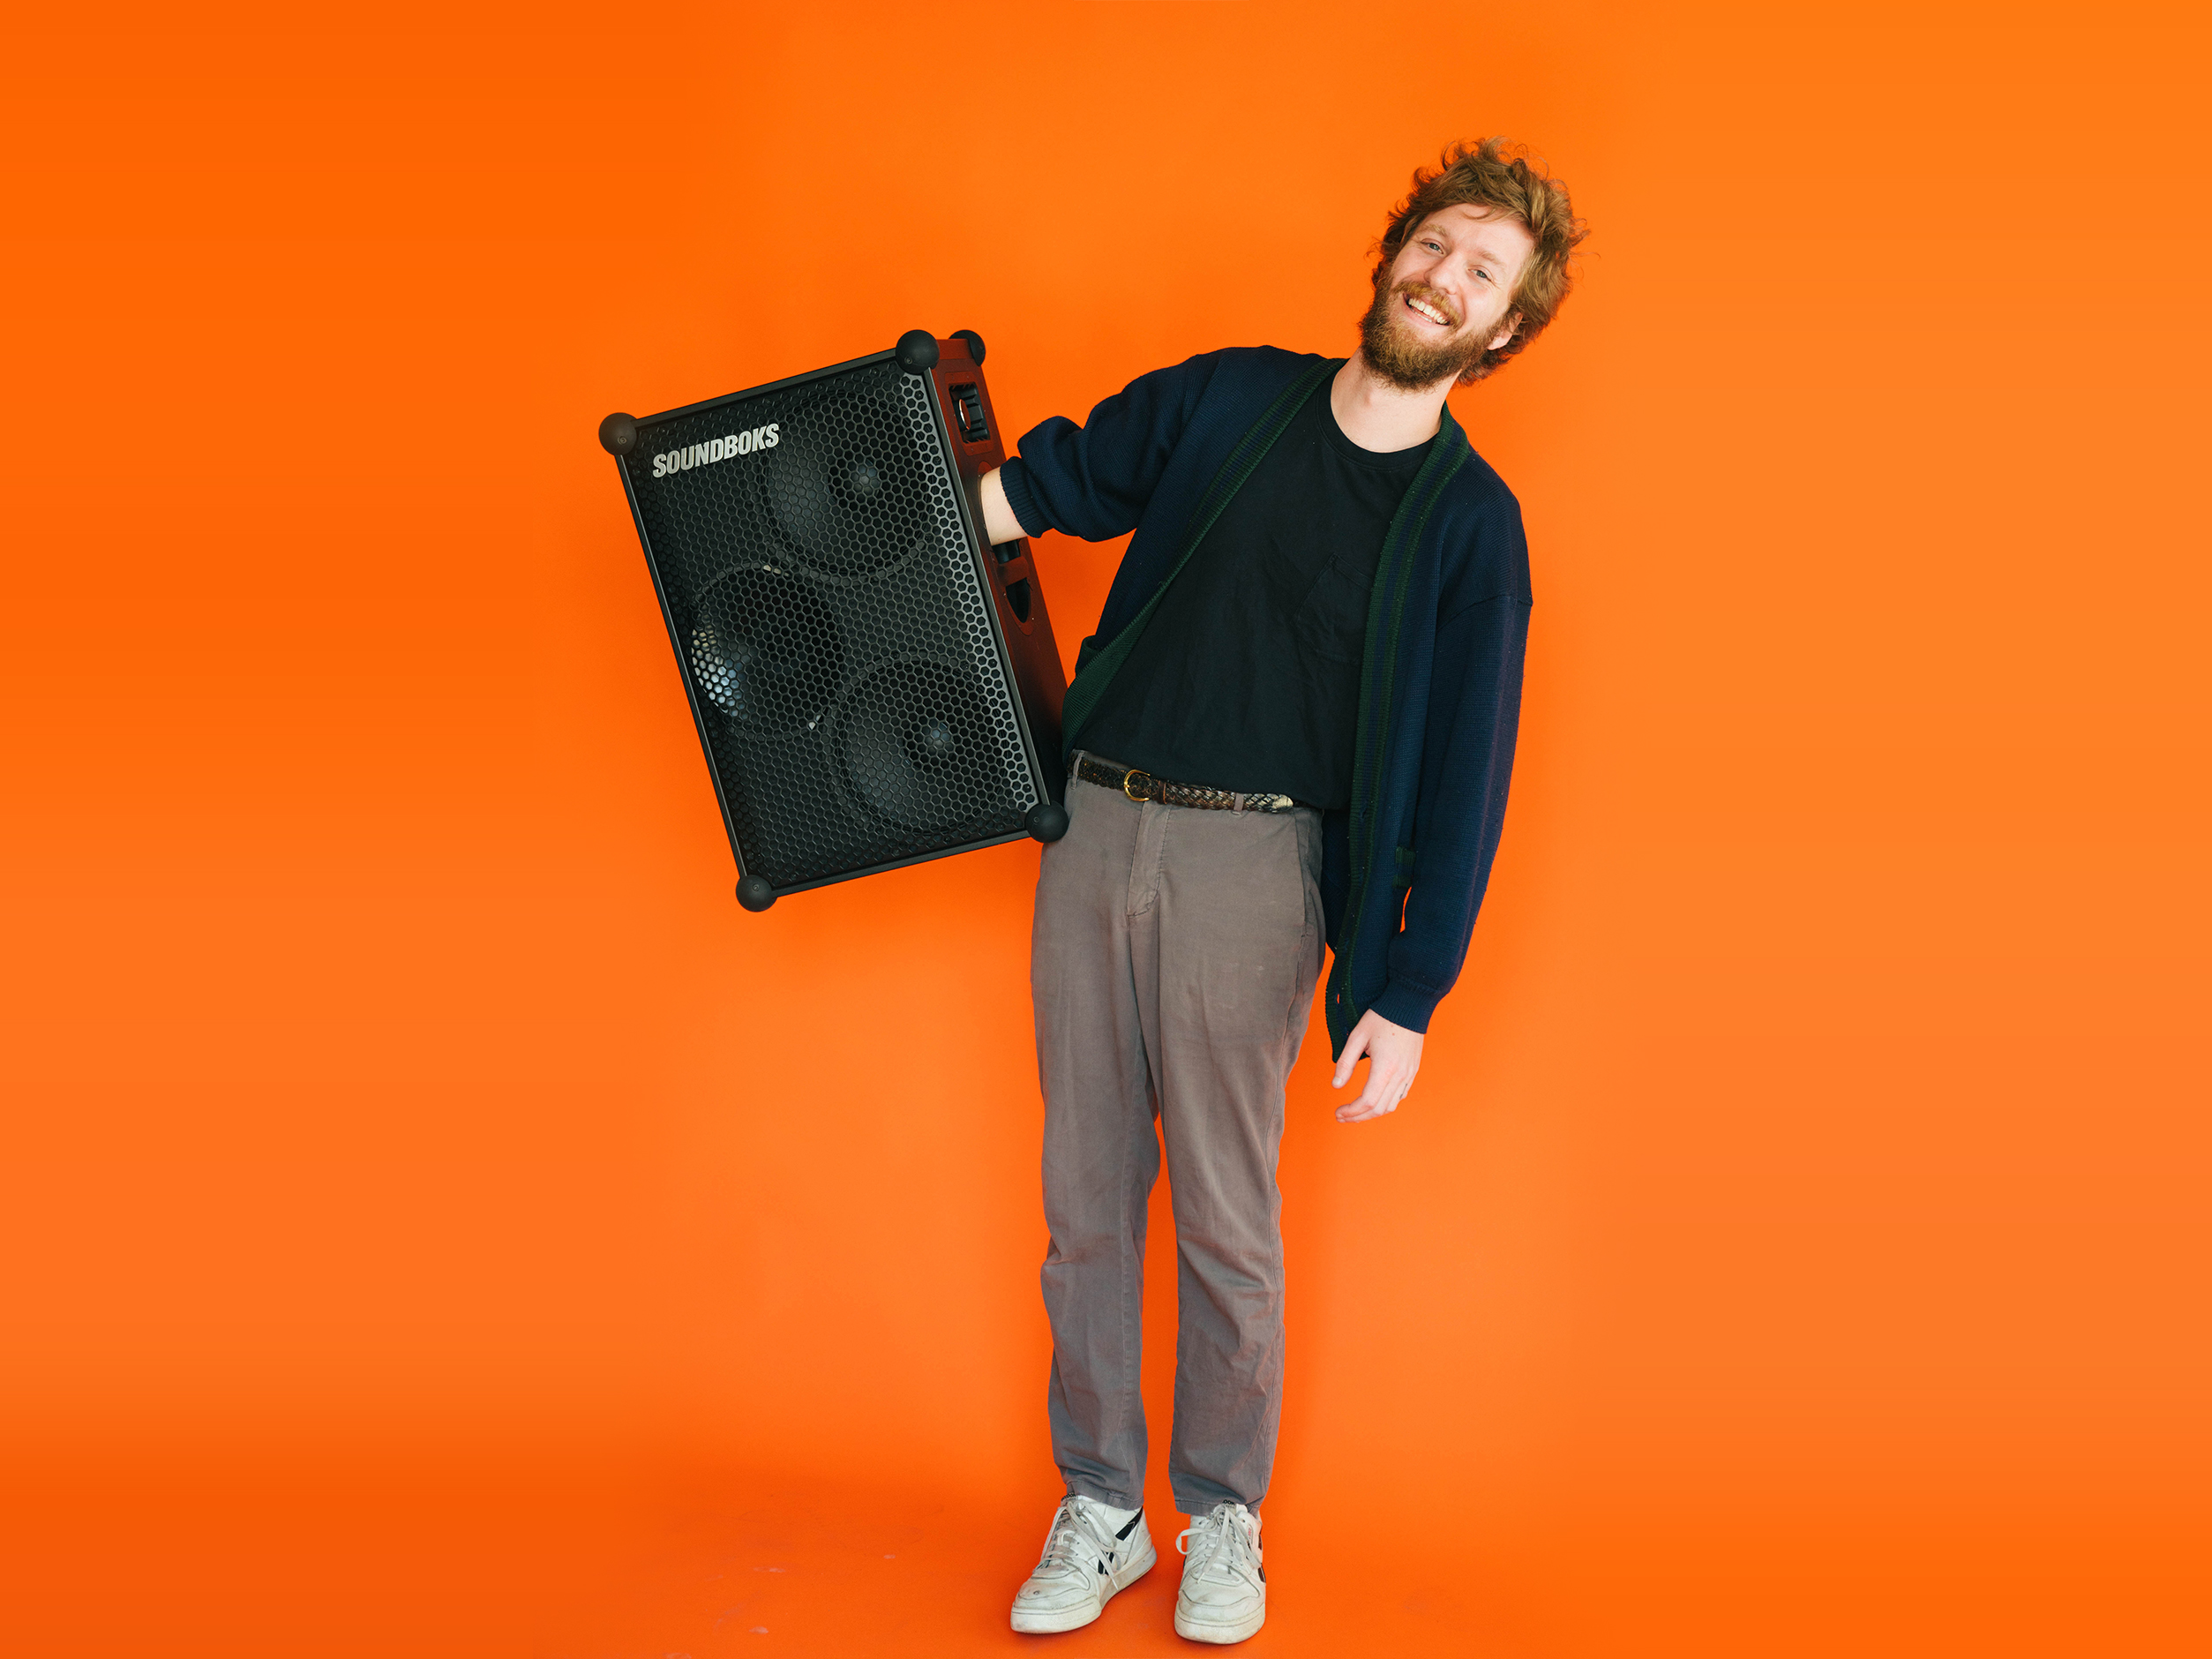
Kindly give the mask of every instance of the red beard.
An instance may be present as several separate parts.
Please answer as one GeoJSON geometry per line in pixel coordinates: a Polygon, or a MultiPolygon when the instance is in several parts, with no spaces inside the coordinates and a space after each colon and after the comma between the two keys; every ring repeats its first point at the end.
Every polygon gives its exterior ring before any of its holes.
{"type": "Polygon", "coordinates": [[[1447,379],[1455,379],[1481,358],[1495,329],[1458,332],[1430,343],[1418,337],[1399,313],[1407,296],[1420,298],[1457,320],[1458,310],[1444,295],[1410,277],[1389,289],[1378,285],[1373,302],[1361,320],[1361,352],[1369,367],[1392,385],[1407,391],[1422,390],[1447,379]]]}

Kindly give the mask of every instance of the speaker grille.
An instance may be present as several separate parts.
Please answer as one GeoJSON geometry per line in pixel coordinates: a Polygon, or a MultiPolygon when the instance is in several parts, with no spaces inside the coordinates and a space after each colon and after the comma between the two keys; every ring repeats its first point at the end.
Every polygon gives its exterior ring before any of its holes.
{"type": "Polygon", "coordinates": [[[984,593],[962,524],[926,381],[881,361],[644,426],[626,465],[746,869],[782,889],[1018,832],[1036,795],[984,593]]]}

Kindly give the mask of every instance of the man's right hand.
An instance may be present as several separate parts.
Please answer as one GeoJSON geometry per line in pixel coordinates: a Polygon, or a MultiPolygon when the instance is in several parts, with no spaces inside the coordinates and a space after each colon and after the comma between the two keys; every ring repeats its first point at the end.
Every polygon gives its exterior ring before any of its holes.
{"type": "Polygon", "coordinates": [[[994,469],[984,476],[980,484],[985,530],[988,539],[994,545],[1020,540],[1025,533],[1008,502],[1000,469],[994,469]]]}

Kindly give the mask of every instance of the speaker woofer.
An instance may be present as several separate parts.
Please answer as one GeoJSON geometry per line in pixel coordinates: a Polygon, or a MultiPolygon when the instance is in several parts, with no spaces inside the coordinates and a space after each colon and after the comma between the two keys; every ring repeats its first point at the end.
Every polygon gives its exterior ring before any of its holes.
{"type": "Polygon", "coordinates": [[[701,590],[689,637],[689,657],[695,681],[707,700],[741,725],[764,733],[795,731],[812,724],[832,702],[844,672],[844,653],[836,624],[828,607],[804,581],[789,574],[760,567],[723,572],[701,590]]]}
{"type": "Polygon", "coordinates": [[[913,443],[895,401],[878,394],[818,398],[784,417],[776,447],[763,453],[754,477],[764,504],[779,533],[806,567],[841,577],[868,574],[901,561],[926,530],[924,505],[916,488],[913,443]]]}
{"type": "Polygon", "coordinates": [[[984,815],[1002,804],[1007,787],[999,771],[999,747],[984,702],[968,675],[949,664],[907,657],[878,664],[859,679],[844,697],[837,731],[837,757],[843,777],[854,799],[871,813],[908,830],[934,830],[984,815]]]}

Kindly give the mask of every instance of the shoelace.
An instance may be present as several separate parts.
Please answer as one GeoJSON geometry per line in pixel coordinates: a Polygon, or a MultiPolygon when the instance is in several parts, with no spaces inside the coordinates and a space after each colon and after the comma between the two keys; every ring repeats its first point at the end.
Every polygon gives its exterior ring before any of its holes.
{"type": "Polygon", "coordinates": [[[1074,1571],[1088,1576],[1090,1570],[1087,1559],[1080,1568],[1077,1565],[1078,1557],[1108,1554],[1108,1549],[1088,1536],[1075,1498],[1065,1498],[1056,1511],[1036,1572],[1074,1571]]]}
{"type": "Polygon", "coordinates": [[[1248,1580],[1258,1575],[1258,1562],[1254,1558],[1250,1535],[1246,1526],[1234,1513],[1235,1506],[1225,1502],[1179,1534],[1176,1542],[1178,1552],[1192,1558],[1193,1569],[1201,1579],[1218,1565],[1248,1580]],[[1187,1541],[1197,1539],[1196,1551],[1187,1541]]]}

